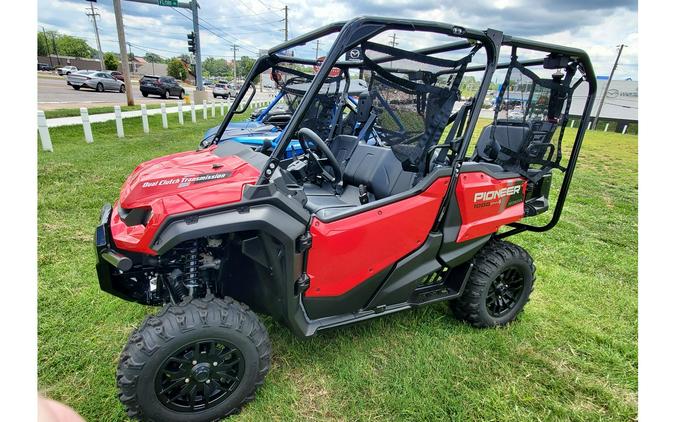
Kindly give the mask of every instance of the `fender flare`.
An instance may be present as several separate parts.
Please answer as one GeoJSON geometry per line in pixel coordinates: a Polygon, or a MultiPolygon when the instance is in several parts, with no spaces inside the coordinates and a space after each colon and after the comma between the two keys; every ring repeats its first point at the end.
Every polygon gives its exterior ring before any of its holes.
{"type": "Polygon", "coordinates": [[[245,231],[260,231],[271,235],[285,245],[294,248],[295,240],[306,231],[306,226],[278,208],[271,205],[258,205],[195,216],[189,216],[171,222],[156,236],[151,246],[160,256],[184,241],[216,235],[245,231]]]}

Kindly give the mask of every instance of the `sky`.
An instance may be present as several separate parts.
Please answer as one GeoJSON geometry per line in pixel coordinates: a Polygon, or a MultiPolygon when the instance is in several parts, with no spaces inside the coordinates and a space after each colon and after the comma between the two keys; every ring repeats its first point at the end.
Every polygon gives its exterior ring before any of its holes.
{"type": "MultiPolygon", "coordinates": [[[[238,44],[237,56],[257,57],[259,49],[268,49],[284,40],[283,7],[288,5],[289,37],[294,37],[330,22],[350,19],[362,15],[401,17],[443,22],[478,29],[494,28],[510,35],[582,48],[589,53],[597,75],[609,75],[620,43],[626,44],[614,78],[621,79],[630,78],[637,80],[638,60],[637,0],[444,0],[362,0],[357,2],[341,0],[324,0],[320,2],[301,0],[274,1],[266,0],[201,0],[199,13],[203,26],[200,30],[203,57],[232,58],[232,44],[238,44]]],[[[165,58],[187,53],[187,33],[192,32],[191,11],[184,9],[142,4],[124,0],[122,4],[126,38],[134,55],[144,55],[148,50],[165,58]]],[[[85,13],[91,2],[84,0],[38,0],[38,30],[44,28],[86,39],[91,47],[96,47],[93,24],[85,13]]],[[[94,4],[100,16],[99,29],[103,51],[119,52],[112,0],[98,0],[94,4]]],[[[306,46],[299,54],[315,57],[315,46],[306,46]]],[[[331,44],[319,44],[319,55],[325,55],[331,44]]],[[[399,39],[402,47],[417,40],[399,39]]]]}

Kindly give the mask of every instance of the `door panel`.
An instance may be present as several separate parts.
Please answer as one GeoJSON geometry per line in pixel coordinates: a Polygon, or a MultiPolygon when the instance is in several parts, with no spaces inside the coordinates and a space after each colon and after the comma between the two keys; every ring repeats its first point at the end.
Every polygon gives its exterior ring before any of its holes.
{"type": "Polygon", "coordinates": [[[462,242],[497,232],[500,227],[506,224],[518,221],[524,217],[524,202],[526,187],[526,182],[522,177],[503,179],[496,179],[483,172],[469,172],[460,174],[456,189],[456,197],[461,219],[461,225],[455,242],[462,242]]]}
{"type": "Polygon", "coordinates": [[[311,222],[312,246],[308,253],[307,273],[310,279],[310,286],[304,294],[308,297],[321,297],[342,295],[420,247],[427,238],[448,188],[450,177],[441,177],[434,182],[424,191],[417,195],[355,215],[331,222],[321,222],[314,216],[311,222]]]}

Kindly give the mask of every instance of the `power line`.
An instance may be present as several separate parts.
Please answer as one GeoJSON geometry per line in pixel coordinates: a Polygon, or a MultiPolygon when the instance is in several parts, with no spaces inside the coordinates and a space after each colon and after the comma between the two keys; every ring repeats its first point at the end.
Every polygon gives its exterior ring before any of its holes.
{"type": "Polygon", "coordinates": [[[96,19],[98,15],[99,19],[101,15],[94,10],[93,2],[90,3],[91,11],[89,12],[85,11],[86,15],[92,18],[95,32],[99,58],[100,69],[104,71],[103,54],[100,41],[98,28],[96,19]]]}
{"type": "MultiPolygon", "coordinates": [[[[208,27],[203,24],[204,23],[199,23],[199,27],[203,28],[203,29],[217,37],[227,42],[232,42],[232,40],[228,39],[221,35],[215,32],[208,27]]],[[[172,7],[173,11],[174,10],[182,16],[187,19],[191,21],[192,19],[189,17],[183,14],[178,10],[172,7]]],[[[251,49],[245,47],[241,47],[244,49],[254,54],[258,53],[257,52],[251,49]]],[[[244,42],[246,41],[240,40],[237,37],[231,36],[230,37],[235,39],[235,40],[244,42]]],[[[203,18],[201,22],[206,22],[203,18]]]]}

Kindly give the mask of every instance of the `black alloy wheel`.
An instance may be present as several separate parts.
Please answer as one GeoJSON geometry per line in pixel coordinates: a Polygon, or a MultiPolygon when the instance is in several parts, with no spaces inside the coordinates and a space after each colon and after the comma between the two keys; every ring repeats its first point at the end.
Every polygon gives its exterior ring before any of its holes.
{"type": "Polygon", "coordinates": [[[232,344],[219,339],[201,340],[181,348],[164,361],[155,378],[155,390],[159,399],[167,408],[180,412],[191,412],[205,410],[217,405],[226,399],[238,386],[243,376],[245,365],[244,357],[239,349],[232,344]]]}
{"type": "Polygon", "coordinates": [[[474,257],[472,261],[474,265],[461,296],[449,302],[449,306],[453,314],[458,318],[480,328],[487,327],[503,326],[513,321],[522,311],[530,296],[536,279],[534,263],[528,252],[521,247],[510,242],[493,239],[486,242],[474,257]]]}
{"type": "Polygon", "coordinates": [[[520,270],[515,267],[509,267],[496,277],[488,289],[486,304],[488,312],[493,317],[498,318],[503,316],[513,309],[519,301],[524,289],[524,278],[520,270]]]}

